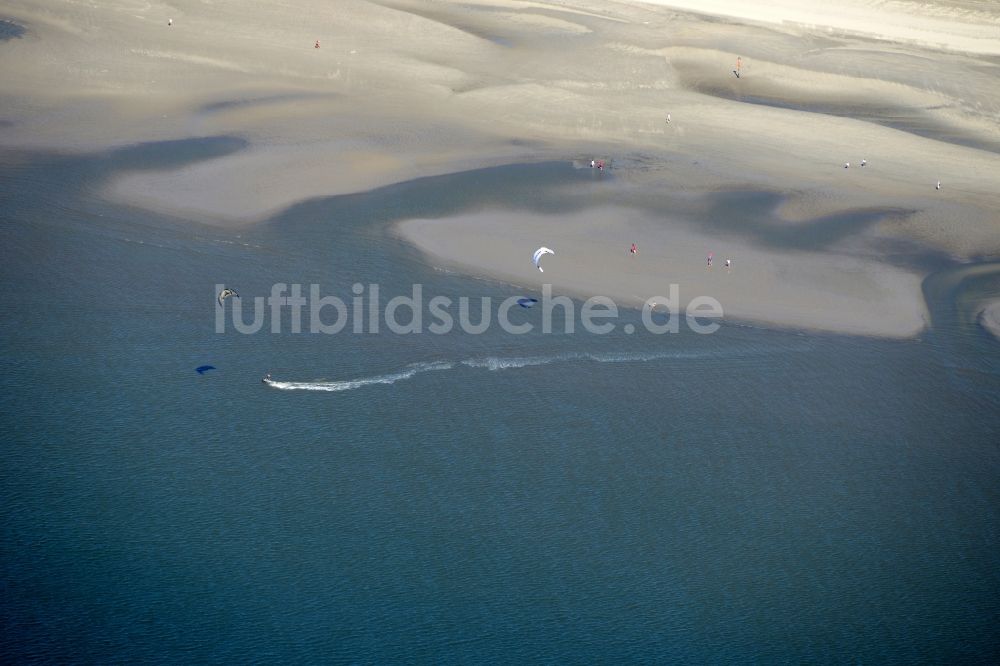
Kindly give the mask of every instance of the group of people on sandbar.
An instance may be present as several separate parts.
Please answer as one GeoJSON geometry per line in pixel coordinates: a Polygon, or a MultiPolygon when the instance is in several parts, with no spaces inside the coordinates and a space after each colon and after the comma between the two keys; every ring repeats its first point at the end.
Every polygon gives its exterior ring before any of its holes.
{"type": "MultiPolygon", "coordinates": [[[[864,167],[868,164],[866,159],[862,159],[859,166],[864,167]]],[[[937,190],[941,190],[941,181],[937,180],[935,188],[937,190]]],[[[844,168],[847,169],[851,168],[851,162],[844,162],[844,168]]]]}
{"type": "MultiPolygon", "coordinates": [[[[711,268],[713,266],[714,256],[714,252],[709,252],[707,256],[707,267],[711,268]]],[[[724,262],[724,266],[728,269],[732,267],[732,261],[730,258],[726,258],[724,262]]]]}
{"type": "MultiPolygon", "coordinates": [[[[629,255],[638,255],[638,249],[637,245],[634,241],[629,248],[629,255]]],[[[713,266],[714,252],[709,252],[707,256],[707,265],[710,269],[713,266]]],[[[728,269],[732,268],[732,261],[730,258],[726,258],[724,262],[724,266],[728,269]]]]}

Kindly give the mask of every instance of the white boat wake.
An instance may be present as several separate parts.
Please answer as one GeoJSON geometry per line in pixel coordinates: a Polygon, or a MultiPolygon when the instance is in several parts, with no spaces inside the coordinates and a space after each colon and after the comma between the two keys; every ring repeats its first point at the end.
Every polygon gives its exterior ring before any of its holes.
{"type": "Polygon", "coordinates": [[[298,382],[271,380],[264,382],[268,387],[284,390],[328,391],[333,392],[351,390],[374,384],[393,384],[398,381],[408,379],[420,373],[438,370],[447,370],[453,368],[454,364],[450,362],[435,362],[431,363],[417,363],[409,365],[400,372],[342,381],[332,381],[298,382]]]}
{"type": "Polygon", "coordinates": [[[390,385],[426,372],[449,370],[462,366],[470,368],[497,371],[564,362],[580,362],[619,363],[642,362],[664,359],[698,358],[704,354],[673,352],[617,352],[595,353],[570,353],[546,356],[512,357],[487,357],[468,359],[456,362],[449,361],[423,362],[408,365],[398,372],[340,381],[319,381],[305,382],[283,381],[271,379],[264,382],[269,387],[282,390],[326,391],[331,392],[347,391],[378,384],[390,385]]]}

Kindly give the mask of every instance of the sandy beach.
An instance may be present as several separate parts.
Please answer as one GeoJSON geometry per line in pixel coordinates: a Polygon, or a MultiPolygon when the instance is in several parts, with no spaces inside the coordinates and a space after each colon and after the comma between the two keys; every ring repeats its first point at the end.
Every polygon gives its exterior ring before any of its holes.
{"type": "Polygon", "coordinates": [[[555,216],[490,211],[443,220],[415,220],[400,226],[401,234],[438,262],[474,274],[536,286],[539,279],[525,258],[537,244],[559,245],[549,277],[558,290],[580,296],[604,294],[626,302],[656,293],[665,280],[679,283],[684,295],[714,295],[732,318],[781,326],[900,337],[916,335],[928,322],[919,285],[927,270],[911,258],[926,252],[964,262],[1000,256],[1000,86],[1000,7],[970,3],[788,2],[519,2],[305,2],[292,9],[276,4],[110,1],[97,7],[13,0],[0,17],[24,29],[0,43],[6,65],[0,73],[0,146],[62,152],[95,152],[138,143],[206,137],[238,137],[245,145],[225,155],[165,169],[124,172],[102,186],[102,197],[200,223],[235,227],[264,222],[285,208],[313,197],[351,193],[419,177],[518,162],[611,160],[606,183],[613,208],[555,216]],[[723,226],[699,215],[698,203],[725,192],[768,192],[780,198],[765,234],[741,228],[738,212],[723,226]],[[682,216],[658,215],[629,204],[651,195],[695,203],[682,216]],[[703,270],[705,250],[735,257],[732,274],[703,270]],[[774,234],[814,238],[821,227],[829,237],[794,252],[774,234]],[[826,221],[847,220],[877,210],[869,223],[830,233],[826,221]],[[638,241],[642,252],[631,262],[623,250],[638,241]]]}

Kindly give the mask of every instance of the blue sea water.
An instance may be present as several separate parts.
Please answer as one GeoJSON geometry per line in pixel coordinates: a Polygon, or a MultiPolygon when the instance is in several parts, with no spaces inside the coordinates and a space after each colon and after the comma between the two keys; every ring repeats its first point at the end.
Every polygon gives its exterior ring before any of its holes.
{"type": "MultiPolygon", "coordinates": [[[[221,139],[149,145],[89,156],[6,155],[0,176],[0,506],[3,512],[0,566],[0,650],[8,662],[685,663],[757,662],[830,663],[996,662],[1000,654],[1000,346],[968,319],[968,304],[1000,290],[1000,268],[954,266],[914,251],[893,260],[939,262],[924,286],[935,324],[917,340],[895,341],[726,326],[714,335],[506,334],[494,327],[482,335],[298,334],[215,332],[215,284],[237,287],[246,306],[277,282],[316,284],[348,301],[352,283],[378,283],[386,300],[421,282],[427,295],[508,297],[538,295],[437,270],[390,232],[394,220],[494,207],[558,211],[616,196],[613,184],[579,195],[593,174],[562,164],[523,165],[424,179],[367,193],[307,201],[252,229],[221,230],[106,203],[96,193],[116,172],[178,164],[242,149],[240,140],[221,139]],[[259,382],[265,371],[282,380],[335,390],[275,390],[259,382]]],[[[526,322],[541,315],[537,307],[512,311],[526,322]]],[[[621,321],[639,324],[639,314],[622,312],[621,321]]]]}

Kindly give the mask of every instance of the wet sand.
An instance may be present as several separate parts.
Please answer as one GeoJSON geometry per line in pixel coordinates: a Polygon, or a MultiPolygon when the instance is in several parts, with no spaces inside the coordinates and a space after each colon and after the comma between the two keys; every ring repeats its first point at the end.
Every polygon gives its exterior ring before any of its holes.
{"type": "MultiPolygon", "coordinates": [[[[718,0],[707,4],[684,2],[416,2],[305,2],[293,13],[278,6],[111,0],[96,7],[14,0],[0,17],[25,28],[23,34],[0,43],[6,65],[0,72],[0,146],[82,152],[147,142],[205,137],[235,137],[246,143],[240,149],[192,164],[123,173],[102,187],[101,196],[201,223],[237,226],[264,222],[285,208],[312,197],[352,193],[403,180],[497,164],[602,157],[614,159],[610,186],[624,199],[662,193],[694,199],[733,190],[779,192],[783,202],[770,221],[790,235],[816,233],[803,221],[846,218],[872,208],[903,210],[801,252],[745,237],[737,219],[721,227],[712,220],[661,221],[622,283],[609,268],[552,280],[568,293],[605,292],[627,298],[675,277],[654,260],[694,262],[677,279],[684,289],[715,291],[730,314],[755,321],[878,335],[913,335],[923,324],[918,271],[878,264],[876,248],[897,243],[964,260],[1000,256],[1000,197],[995,174],[1000,173],[1000,7],[952,2],[883,4],[873,0],[753,4],[718,0]],[[740,281],[699,273],[705,247],[735,247],[740,281]]],[[[524,246],[559,243],[564,255],[601,261],[620,252],[648,221],[619,210],[622,220],[595,226],[596,213],[550,220],[556,240],[534,234],[538,218],[514,215],[495,244],[489,215],[403,225],[403,234],[435,257],[474,274],[521,281],[524,246]],[[516,256],[517,266],[500,262],[501,246],[516,256]],[[590,247],[596,234],[606,246],[590,247]]]]}

